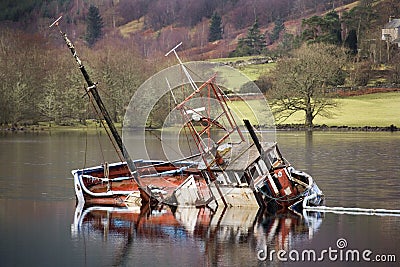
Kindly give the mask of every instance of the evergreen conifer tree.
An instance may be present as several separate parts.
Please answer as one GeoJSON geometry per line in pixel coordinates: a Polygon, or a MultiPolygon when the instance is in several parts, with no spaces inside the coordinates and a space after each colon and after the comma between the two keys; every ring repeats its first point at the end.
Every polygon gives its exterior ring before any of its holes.
{"type": "Polygon", "coordinates": [[[246,41],[247,45],[251,48],[251,53],[252,55],[256,55],[261,54],[265,47],[265,35],[261,33],[258,22],[257,18],[249,30],[247,35],[247,39],[246,41]]]}
{"type": "Polygon", "coordinates": [[[98,8],[92,5],[89,7],[89,11],[87,17],[87,27],[85,39],[87,42],[89,47],[93,46],[101,37],[102,35],[103,21],[98,8]]]}
{"type": "Polygon", "coordinates": [[[239,41],[236,50],[233,54],[233,56],[240,56],[259,55],[263,53],[266,47],[265,39],[265,35],[261,33],[257,19],[256,19],[252,26],[249,29],[246,37],[239,39],[239,41]]]}
{"type": "Polygon", "coordinates": [[[284,22],[281,18],[279,18],[275,21],[275,25],[272,34],[270,36],[270,42],[272,43],[279,39],[280,33],[285,29],[284,22]]]}
{"type": "Polygon", "coordinates": [[[222,39],[222,29],[221,25],[222,23],[222,19],[220,15],[218,13],[214,12],[211,18],[210,24],[209,35],[209,42],[214,42],[214,41],[222,39]]]}
{"type": "Polygon", "coordinates": [[[351,54],[356,55],[358,51],[357,52],[358,47],[357,42],[357,35],[356,30],[352,29],[353,30],[350,30],[346,39],[345,42],[346,47],[350,50],[351,54]]]}

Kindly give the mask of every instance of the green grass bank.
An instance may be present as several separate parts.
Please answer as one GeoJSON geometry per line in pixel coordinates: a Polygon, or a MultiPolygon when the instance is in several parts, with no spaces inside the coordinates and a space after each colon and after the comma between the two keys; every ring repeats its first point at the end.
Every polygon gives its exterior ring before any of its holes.
{"type": "MultiPolygon", "coordinates": [[[[394,125],[400,128],[400,92],[392,92],[388,93],[380,93],[349,97],[336,99],[339,106],[333,110],[332,109],[333,114],[331,118],[326,118],[318,116],[314,119],[314,125],[341,126],[357,127],[370,126],[384,127],[394,125]]],[[[298,112],[281,124],[304,124],[304,112],[298,112]]]]}

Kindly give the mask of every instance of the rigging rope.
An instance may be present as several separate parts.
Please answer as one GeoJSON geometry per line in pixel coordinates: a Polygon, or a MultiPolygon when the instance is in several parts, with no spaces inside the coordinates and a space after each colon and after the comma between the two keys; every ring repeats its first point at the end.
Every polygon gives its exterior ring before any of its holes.
{"type": "MultiPolygon", "coordinates": [[[[104,122],[101,118],[102,117],[99,110],[97,109],[93,99],[90,94],[88,94],[89,98],[90,101],[93,107],[93,108],[97,115],[100,120],[100,122],[106,133],[110,141],[113,146],[115,151],[116,151],[120,161],[122,162],[124,157],[123,157],[122,153],[124,153],[118,149],[116,144],[115,143],[115,142],[111,136],[111,134],[109,130],[106,126],[104,122]]],[[[104,152],[103,154],[103,149],[102,149],[99,135],[98,134],[99,143],[101,148],[102,158],[103,156],[103,161],[105,161],[104,152]]],[[[96,127],[96,132],[98,132],[97,129],[97,124],[96,127]]]]}
{"type": "MultiPolygon", "coordinates": [[[[104,128],[107,135],[114,149],[117,153],[118,158],[122,163],[123,159],[123,155],[122,154],[123,152],[118,149],[117,146],[111,136],[111,134],[105,124],[101,117],[100,111],[97,109],[93,99],[91,95],[87,93],[90,102],[94,111],[99,119],[102,126],[104,128]]],[[[99,134],[99,129],[98,131],[97,123],[95,123],[96,133],[98,140],[102,157],[103,161],[104,163],[105,161],[105,157],[102,145],[99,134]]],[[[86,128],[85,154],[84,159],[84,168],[86,168],[87,160],[88,140],[88,125],[86,128]]],[[[86,112],[86,115],[88,119],[88,112],[86,112]]],[[[85,90],[87,91],[88,90],[85,86],[85,90]]],[[[128,169],[129,170],[128,166],[125,167],[128,169]]]]}
{"type": "Polygon", "coordinates": [[[174,148],[174,147],[167,143],[163,142],[163,140],[156,134],[152,132],[154,131],[147,131],[154,136],[160,141],[162,145],[165,145],[171,150],[178,155],[179,155],[179,151],[174,148]]]}
{"type": "Polygon", "coordinates": [[[102,157],[102,161],[105,162],[105,156],[104,156],[102,144],[100,138],[99,131],[97,126],[97,122],[95,125],[96,131],[97,134],[96,134],[100,149],[102,157]]]}
{"type": "Polygon", "coordinates": [[[86,103],[85,108],[86,117],[85,120],[86,125],[85,140],[85,147],[84,160],[84,164],[83,169],[87,168],[86,167],[87,161],[87,157],[88,141],[88,126],[86,122],[86,121],[88,118],[88,103],[86,103]]]}

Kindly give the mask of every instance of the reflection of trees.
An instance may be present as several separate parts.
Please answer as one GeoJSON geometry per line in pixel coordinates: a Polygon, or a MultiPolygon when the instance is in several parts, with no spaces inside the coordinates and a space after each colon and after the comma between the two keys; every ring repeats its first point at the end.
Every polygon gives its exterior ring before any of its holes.
{"type": "MultiPolygon", "coordinates": [[[[153,245],[165,244],[165,248],[159,246],[160,254],[169,252],[172,240],[180,240],[191,244],[197,256],[203,260],[205,264],[222,262],[226,265],[257,260],[255,255],[258,250],[267,246],[272,249],[290,249],[294,240],[309,239],[318,228],[321,222],[320,214],[302,214],[286,213],[273,215],[267,214],[256,209],[233,208],[212,210],[207,208],[180,208],[173,211],[169,208],[163,207],[153,210],[147,207],[126,209],[116,208],[94,207],[79,212],[77,208],[76,214],[82,214],[76,217],[72,229],[76,238],[84,234],[91,236],[102,236],[107,241],[108,236],[115,243],[115,237],[118,237],[119,243],[115,245],[115,259],[114,264],[118,265],[132,259],[128,255],[133,252],[131,247],[139,242],[148,245],[151,251],[153,245]]],[[[175,246],[180,246],[181,243],[174,241],[175,246]]]]}

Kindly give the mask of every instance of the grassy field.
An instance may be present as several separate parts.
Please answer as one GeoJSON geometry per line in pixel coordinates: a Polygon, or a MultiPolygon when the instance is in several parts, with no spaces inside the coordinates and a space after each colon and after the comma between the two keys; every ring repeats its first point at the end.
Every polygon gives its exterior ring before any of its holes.
{"type": "MultiPolygon", "coordinates": [[[[371,94],[341,98],[336,99],[339,106],[332,111],[334,115],[330,118],[326,118],[318,116],[314,119],[314,125],[341,126],[359,127],[368,126],[373,126],[384,127],[392,125],[392,124],[398,127],[400,126],[400,92],[391,92],[389,93],[381,93],[371,94]]],[[[265,110],[264,104],[258,100],[247,100],[246,102],[236,101],[232,102],[232,110],[239,110],[243,116],[249,118],[254,124],[254,113],[258,118],[265,119],[262,117],[268,114],[265,110]]],[[[282,122],[274,122],[277,124],[304,124],[304,112],[298,112],[288,119],[282,122]]]]}
{"type": "Polygon", "coordinates": [[[253,81],[257,80],[260,76],[261,74],[266,73],[267,73],[274,68],[276,63],[267,63],[269,64],[252,65],[248,65],[244,67],[238,67],[237,69],[241,71],[244,74],[251,80],[253,81]]]}
{"type": "MultiPolygon", "coordinates": [[[[332,110],[333,114],[331,118],[326,118],[318,116],[314,119],[314,125],[343,126],[356,127],[371,126],[384,127],[392,125],[400,127],[400,92],[394,92],[390,93],[384,93],[368,94],[360,96],[355,96],[336,99],[338,103],[338,107],[332,110]]],[[[236,63],[236,68],[252,80],[258,79],[261,74],[269,71],[275,67],[275,63],[263,64],[245,64],[240,67],[237,63],[244,61],[251,61],[255,57],[239,57],[237,58],[223,58],[210,60],[214,62],[236,63]]],[[[276,124],[304,124],[304,112],[298,112],[284,122],[276,122],[276,124]]],[[[252,112],[245,104],[236,103],[237,108],[250,118],[253,117],[252,112]]],[[[258,101],[251,100],[246,102],[255,109],[255,113],[259,113],[263,108],[258,101]]]]}
{"type": "Polygon", "coordinates": [[[128,37],[130,33],[137,32],[135,31],[139,31],[143,28],[144,24],[144,19],[143,17],[138,20],[134,20],[130,22],[119,27],[119,29],[121,33],[124,37],[128,37]]]}
{"type": "Polygon", "coordinates": [[[243,66],[239,66],[238,64],[239,62],[243,62],[250,61],[258,57],[256,56],[248,56],[247,57],[243,57],[221,58],[213,59],[209,60],[212,62],[223,63],[229,63],[236,64],[235,68],[247,76],[250,80],[254,81],[258,79],[259,78],[261,74],[266,73],[273,69],[274,68],[276,63],[260,64],[243,64],[243,66]]]}
{"type": "MultiPolygon", "coordinates": [[[[392,124],[398,127],[400,126],[400,92],[392,92],[390,93],[380,93],[349,97],[337,99],[339,106],[333,111],[334,115],[330,118],[316,117],[314,121],[314,125],[343,126],[361,127],[364,126],[377,126],[382,127],[389,126],[392,124]]],[[[299,112],[289,119],[282,123],[284,124],[304,124],[304,113],[299,112]]]]}

